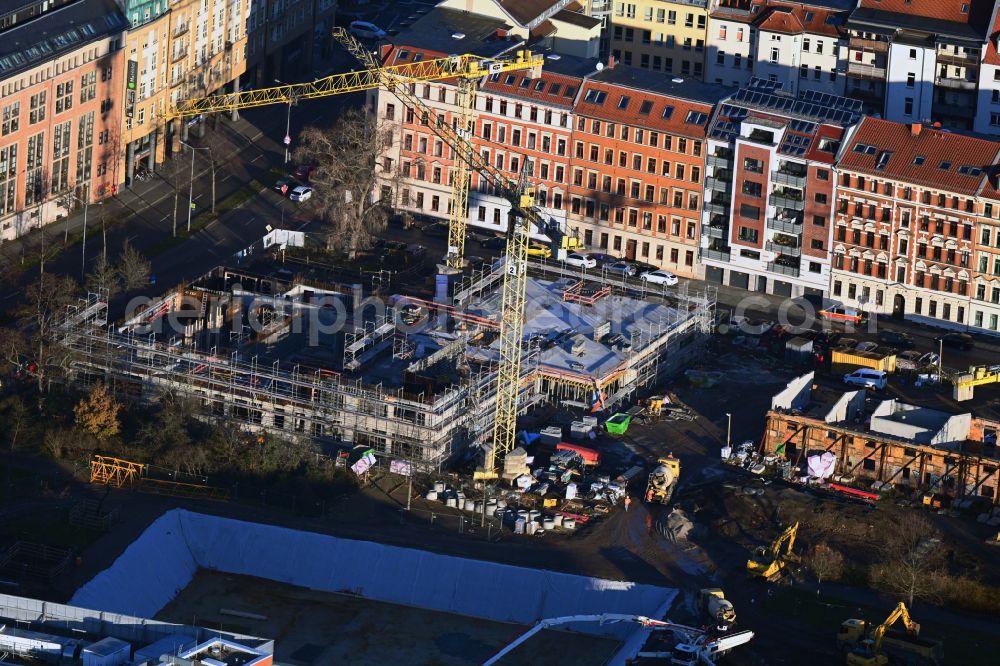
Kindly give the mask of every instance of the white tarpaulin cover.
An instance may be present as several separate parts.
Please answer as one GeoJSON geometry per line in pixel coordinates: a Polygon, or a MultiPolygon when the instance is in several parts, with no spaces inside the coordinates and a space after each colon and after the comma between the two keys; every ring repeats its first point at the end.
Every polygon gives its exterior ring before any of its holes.
{"type": "Polygon", "coordinates": [[[825,479],[833,475],[836,464],[836,455],[829,451],[819,455],[808,456],[807,460],[809,476],[820,479],[825,479]]]}
{"type": "MultiPolygon", "coordinates": [[[[121,554],[112,566],[78,589],[70,604],[101,610],[153,617],[189,583],[198,568],[259,577],[328,592],[349,592],[369,599],[528,625],[543,618],[592,613],[625,613],[661,617],[677,593],[674,589],[532,569],[444,555],[414,549],[354,540],[172,509],[157,520],[121,554]]],[[[636,631],[636,626],[624,624],[600,626],[593,623],[572,627],[581,631],[626,636],[636,631]]]]}

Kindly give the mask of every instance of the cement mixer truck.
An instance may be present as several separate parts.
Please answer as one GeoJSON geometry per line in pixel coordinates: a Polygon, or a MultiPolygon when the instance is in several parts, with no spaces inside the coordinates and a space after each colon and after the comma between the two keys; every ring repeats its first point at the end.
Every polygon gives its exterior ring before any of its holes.
{"type": "Polygon", "coordinates": [[[705,588],[700,590],[699,597],[699,604],[702,610],[709,620],[715,623],[717,632],[727,632],[736,621],[736,614],[732,603],[724,598],[724,591],[718,588],[705,588]]]}
{"type": "Polygon", "coordinates": [[[645,497],[647,502],[652,503],[669,504],[680,475],[680,461],[671,454],[667,457],[659,459],[657,465],[650,474],[645,497]]]}

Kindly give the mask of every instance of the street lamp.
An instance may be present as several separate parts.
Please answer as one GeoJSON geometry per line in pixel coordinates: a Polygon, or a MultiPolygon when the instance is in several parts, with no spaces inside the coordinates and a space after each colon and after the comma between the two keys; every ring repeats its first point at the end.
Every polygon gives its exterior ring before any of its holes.
{"type": "MultiPolygon", "coordinates": [[[[83,233],[82,241],[81,258],[82,263],[81,274],[82,278],[85,278],[86,272],[86,252],[87,226],[89,206],[89,183],[84,183],[84,198],[82,199],[75,194],[69,193],[70,196],[77,201],[84,204],[83,233]]],[[[68,228],[68,220],[67,222],[67,230],[68,228]]]]}
{"type": "MultiPolygon", "coordinates": [[[[292,105],[292,97],[289,95],[286,118],[286,133],[284,138],[285,152],[285,157],[284,161],[286,165],[290,162],[290,145],[291,141],[290,132],[290,116],[292,105]]],[[[280,85],[291,85],[277,79],[273,80],[280,85]]]]}
{"type": "MultiPolygon", "coordinates": [[[[195,147],[180,139],[180,143],[191,150],[190,182],[189,187],[189,202],[187,216],[187,232],[190,233],[192,216],[193,202],[193,187],[194,165],[195,150],[207,150],[210,148],[204,147],[195,147]]],[[[176,229],[173,234],[176,236],[176,229]]]]}
{"type": "Polygon", "coordinates": [[[727,430],[726,445],[728,449],[731,445],[731,423],[732,417],[731,413],[726,413],[727,421],[727,430]]]}

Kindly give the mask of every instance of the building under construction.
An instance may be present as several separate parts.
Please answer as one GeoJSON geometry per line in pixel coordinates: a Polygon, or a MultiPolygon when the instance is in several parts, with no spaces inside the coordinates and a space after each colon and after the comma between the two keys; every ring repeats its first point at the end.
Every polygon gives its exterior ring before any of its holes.
{"type": "MultiPolygon", "coordinates": [[[[263,274],[221,267],[190,284],[170,292],[118,322],[108,322],[107,305],[97,294],[70,310],[63,325],[65,344],[73,350],[73,370],[83,382],[102,381],[136,398],[153,399],[166,391],[200,400],[207,413],[239,422],[250,430],[268,430],[285,436],[314,438],[335,446],[368,446],[378,454],[411,460],[425,467],[440,467],[484,443],[492,431],[499,353],[500,269],[484,270],[456,284],[450,305],[396,295],[388,298],[366,297],[356,285],[350,288],[303,279],[284,270],[263,274]]],[[[550,266],[543,276],[528,279],[519,406],[521,413],[540,403],[592,411],[610,410],[651,389],[698,354],[714,320],[714,293],[655,288],[654,292],[550,266]]]]}

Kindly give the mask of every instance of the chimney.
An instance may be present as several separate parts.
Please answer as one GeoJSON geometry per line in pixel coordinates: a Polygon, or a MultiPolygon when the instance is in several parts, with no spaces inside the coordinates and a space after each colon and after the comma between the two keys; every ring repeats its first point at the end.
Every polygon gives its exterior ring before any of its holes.
{"type": "Polygon", "coordinates": [[[913,137],[917,137],[920,135],[922,128],[922,123],[911,123],[911,134],[913,137]]]}
{"type": "Polygon", "coordinates": [[[508,35],[507,29],[499,28],[496,31],[496,37],[499,39],[506,39],[508,35]]]}
{"type": "Polygon", "coordinates": [[[616,61],[615,57],[613,55],[609,56],[608,61],[607,68],[610,69],[614,69],[615,65],[616,65],[616,61]]]}

